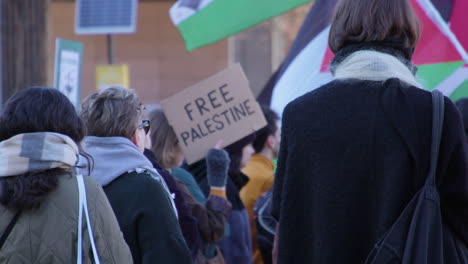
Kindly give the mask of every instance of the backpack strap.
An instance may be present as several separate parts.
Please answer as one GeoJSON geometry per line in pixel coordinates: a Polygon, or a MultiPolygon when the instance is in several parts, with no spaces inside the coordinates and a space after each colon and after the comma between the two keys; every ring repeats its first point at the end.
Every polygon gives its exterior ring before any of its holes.
{"type": "Polygon", "coordinates": [[[0,239],[0,250],[11,232],[17,221],[21,213],[21,211],[18,211],[11,220],[10,222],[6,228],[0,239]]]}
{"type": "Polygon", "coordinates": [[[432,93],[433,111],[432,132],[431,155],[429,175],[426,180],[426,184],[432,186],[436,186],[435,178],[436,174],[440,145],[443,127],[444,117],[444,96],[441,92],[437,90],[433,90],[432,93]]]}
{"type": "Polygon", "coordinates": [[[83,213],[85,214],[85,218],[87,226],[88,233],[93,254],[94,262],[96,264],[100,264],[99,256],[96,247],[93,234],[87,203],[86,191],[85,184],[83,179],[83,175],[77,173],[76,177],[78,186],[79,194],[79,202],[78,225],[78,231],[77,254],[77,264],[81,264],[82,262],[82,223],[83,213]]]}

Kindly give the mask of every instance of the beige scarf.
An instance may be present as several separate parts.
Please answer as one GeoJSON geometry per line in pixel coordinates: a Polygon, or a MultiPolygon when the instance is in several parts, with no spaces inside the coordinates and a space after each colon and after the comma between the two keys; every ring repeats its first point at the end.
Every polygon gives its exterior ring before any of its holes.
{"type": "Polygon", "coordinates": [[[346,79],[351,78],[363,80],[380,81],[384,81],[390,78],[397,78],[404,82],[417,87],[422,87],[422,85],[417,81],[415,77],[405,64],[395,57],[384,53],[368,50],[354,52],[338,65],[335,71],[335,79],[346,79]]]}
{"type": "Polygon", "coordinates": [[[67,136],[61,134],[48,132],[39,132],[35,133],[27,133],[17,135],[9,139],[0,142],[0,177],[14,176],[30,172],[37,172],[60,167],[74,167],[77,162],[79,150],[78,147],[72,139],[67,136]]]}

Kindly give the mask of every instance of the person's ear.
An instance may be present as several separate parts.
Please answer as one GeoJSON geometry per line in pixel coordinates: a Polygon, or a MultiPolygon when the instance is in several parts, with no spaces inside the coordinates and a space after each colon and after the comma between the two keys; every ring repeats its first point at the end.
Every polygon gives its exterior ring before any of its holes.
{"type": "Polygon", "coordinates": [[[132,134],[131,139],[131,141],[136,145],[138,146],[138,139],[137,130],[134,130],[136,131],[132,134]]]}
{"type": "Polygon", "coordinates": [[[276,143],[276,137],[275,139],[274,135],[269,135],[267,138],[266,142],[267,146],[267,147],[271,149],[275,147],[276,143]]]}
{"type": "Polygon", "coordinates": [[[131,141],[139,148],[141,152],[144,152],[145,147],[145,143],[146,135],[144,136],[140,136],[138,133],[138,129],[132,134],[131,139],[131,141]]]}

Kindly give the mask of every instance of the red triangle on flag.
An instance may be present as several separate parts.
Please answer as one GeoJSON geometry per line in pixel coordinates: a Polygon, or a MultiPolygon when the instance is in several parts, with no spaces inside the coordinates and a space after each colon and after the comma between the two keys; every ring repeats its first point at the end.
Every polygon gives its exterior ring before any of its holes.
{"type": "Polygon", "coordinates": [[[452,15],[450,19],[450,26],[453,32],[464,48],[466,50],[468,50],[468,20],[466,14],[468,10],[468,0],[456,0],[454,4],[452,15]]]}
{"type": "Polygon", "coordinates": [[[329,72],[330,70],[330,66],[331,62],[333,59],[335,55],[334,54],[330,49],[328,46],[327,47],[324,58],[322,62],[321,69],[320,67],[320,72],[329,72]]]}
{"type": "Polygon", "coordinates": [[[463,60],[452,43],[441,31],[431,18],[426,13],[421,6],[416,0],[411,1],[420,21],[421,31],[421,37],[415,51],[413,58],[413,63],[419,65],[458,61],[463,60]]]}

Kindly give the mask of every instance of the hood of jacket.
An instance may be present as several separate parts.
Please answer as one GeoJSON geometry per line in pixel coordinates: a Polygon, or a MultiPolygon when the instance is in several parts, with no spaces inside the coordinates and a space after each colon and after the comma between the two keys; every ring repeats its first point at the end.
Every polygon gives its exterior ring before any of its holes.
{"type": "MultiPolygon", "coordinates": [[[[82,143],[84,149],[92,158],[92,164],[90,176],[99,182],[103,186],[105,186],[121,175],[127,172],[132,171],[138,168],[152,170],[153,167],[151,163],[138,148],[135,144],[128,139],[123,137],[103,137],[87,136],[82,143]]],[[[80,157],[80,172],[86,175],[89,167],[89,164],[84,157],[80,157]]]]}

